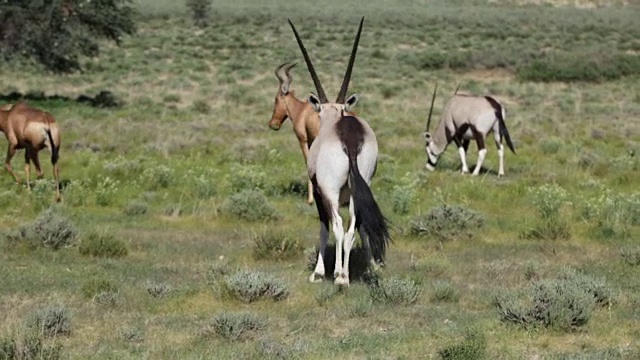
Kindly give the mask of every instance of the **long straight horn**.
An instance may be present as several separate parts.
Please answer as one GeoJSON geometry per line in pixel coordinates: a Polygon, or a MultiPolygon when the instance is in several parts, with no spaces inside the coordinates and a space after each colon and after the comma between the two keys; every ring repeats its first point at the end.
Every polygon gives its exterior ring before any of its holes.
{"type": "Polygon", "coordinates": [[[313,65],[311,61],[299,35],[293,23],[288,19],[290,25],[293,31],[299,46],[304,58],[313,81],[321,103],[328,103],[328,100],[323,89],[319,79],[316,73],[313,65]]]}
{"type": "Polygon", "coordinates": [[[429,130],[430,124],[433,111],[434,103],[436,95],[437,89],[437,83],[436,83],[433,94],[429,113],[428,118],[426,129],[427,133],[429,130]]]}
{"type": "Polygon", "coordinates": [[[348,89],[349,84],[353,66],[355,61],[357,50],[362,29],[363,28],[364,16],[363,16],[360,22],[358,32],[356,36],[351,54],[346,72],[343,81],[340,91],[337,98],[336,103],[344,103],[348,89]]]}

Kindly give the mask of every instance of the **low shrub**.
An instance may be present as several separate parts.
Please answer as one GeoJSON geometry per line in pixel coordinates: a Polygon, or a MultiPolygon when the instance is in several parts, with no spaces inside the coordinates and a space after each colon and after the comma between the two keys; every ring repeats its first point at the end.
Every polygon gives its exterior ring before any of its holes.
{"type": "Polygon", "coordinates": [[[129,202],[128,202],[124,208],[123,213],[128,216],[134,216],[143,215],[147,213],[148,211],[148,205],[144,202],[137,200],[133,200],[129,202]]]}
{"type": "Polygon", "coordinates": [[[147,280],[144,285],[148,293],[154,298],[164,298],[171,291],[171,287],[169,284],[162,282],[154,282],[147,280]]]}
{"type": "Polygon", "coordinates": [[[620,253],[622,258],[625,263],[632,266],[636,266],[640,265],[640,246],[637,246],[633,247],[625,247],[621,248],[620,253]]]}
{"type": "Polygon", "coordinates": [[[289,294],[289,290],[285,283],[280,280],[261,272],[242,270],[232,274],[224,276],[223,281],[223,292],[228,294],[245,302],[252,302],[264,298],[269,298],[277,301],[287,298],[289,294]]]}
{"type": "Polygon", "coordinates": [[[226,339],[235,341],[249,338],[253,335],[260,332],[266,328],[266,321],[261,317],[255,314],[246,312],[223,312],[218,314],[212,319],[210,323],[205,326],[201,332],[204,337],[208,337],[214,334],[216,334],[226,339]]]}
{"type": "Polygon", "coordinates": [[[82,291],[85,298],[93,298],[97,295],[104,292],[117,292],[117,287],[114,283],[107,279],[100,277],[94,277],[84,282],[82,287],[82,291]]]}
{"type": "Polygon", "coordinates": [[[31,334],[18,337],[6,337],[0,338],[0,359],[5,360],[57,360],[62,358],[62,344],[55,342],[51,344],[47,344],[40,336],[36,336],[31,334]]]}
{"type": "Polygon", "coordinates": [[[483,333],[476,329],[467,329],[464,339],[462,342],[452,345],[438,351],[438,353],[443,360],[480,360],[485,358],[486,354],[487,339],[483,333]]]}
{"type": "Polygon", "coordinates": [[[430,210],[425,216],[419,217],[411,221],[410,225],[412,233],[416,235],[424,235],[434,237],[441,241],[449,241],[457,239],[472,238],[478,229],[482,228],[484,224],[484,217],[479,213],[464,206],[443,204],[430,210]]]}
{"type": "Polygon", "coordinates": [[[8,231],[3,234],[5,238],[10,246],[25,245],[29,248],[33,248],[44,247],[56,250],[73,245],[77,237],[77,230],[74,224],[64,215],[58,207],[50,207],[39,214],[35,221],[22,226],[15,230],[8,231]]]}
{"type": "Polygon", "coordinates": [[[458,289],[451,283],[447,281],[436,281],[433,285],[433,293],[431,297],[431,301],[436,302],[458,302],[460,298],[460,293],[458,289]]]}
{"type": "Polygon", "coordinates": [[[521,233],[521,238],[534,239],[544,239],[548,240],[567,239],[571,238],[571,233],[568,222],[561,213],[561,208],[567,200],[568,194],[563,188],[556,184],[546,184],[541,186],[533,188],[529,188],[529,193],[531,200],[537,211],[538,219],[532,224],[528,225],[527,229],[521,233]]]}
{"type": "Polygon", "coordinates": [[[418,299],[421,294],[422,290],[413,280],[394,277],[391,277],[387,279],[376,279],[369,284],[369,293],[373,301],[377,303],[387,304],[408,305],[414,304],[418,299]]]}
{"type": "Polygon", "coordinates": [[[95,201],[98,206],[108,206],[114,203],[115,199],[115,196],[119,189],[120,182],[111,178],[107,176],[103,178],[97,183],[94,191],[95,197],[95,201]]]}
{"type": "Polygon", "coordinates": [[[71,333],[71,318],[69,312],[64,306],[54,305],[39,310],[28,320],[27,325],[30,328],[37,331],[37,333],[49,338],[60,336],[69,336],[71,333]]]}
{"type": "Polygon", "coordinates": [[[262,192],[257,190],[245,190],[233,195],[224,202],[222,206],[222,212],[238,217],[242,219],[251,221],[264,220],[275,220],[278,218],[276,210],[262,192]]]}
{"type": "Polygon", "coordinates": [[[79,254],[86,256],[116,258],[127,256],[128,252],[126,245],[123,241],[115,238],[112,234],[93,232],[81,240],[79,247],[79,254]]]}
{"type": "Polygon", "coordinates": [[[253,251],[253,257],[258,260],[264,259],[275,260],[283,260],[290,259],[301,254],[302,250],[302,247],[297,239],[290,235],[278,230],[267,230],[261,233],[253,235],[253,240],[254,244],[253,251]]]}

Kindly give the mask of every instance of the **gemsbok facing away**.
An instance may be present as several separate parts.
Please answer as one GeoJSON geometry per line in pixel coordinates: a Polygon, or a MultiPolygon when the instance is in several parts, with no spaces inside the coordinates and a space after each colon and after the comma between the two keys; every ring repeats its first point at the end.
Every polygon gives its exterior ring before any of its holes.
{"type": "Polygon", "coordinates": [[[473,96],[456,92],[446,104],[439,124],[433,136],[429,131],[430,124],[437,87],[434,90],[425,133],[427,158],[426,169],[434,170],[439,157],[446,149],[451,140],[457,145],[462,164],[462,173],[468,173],[469,169],[466,160],[466,153],[471,139],[475,139],[478,147],[478,159],[472,175],[479,175],[487,150],[485,146],[485,140],[489,133],[493,130],[495,143],[498,149],[499,159],[499,167],[498,176],[504,176],[504,147],[501,142],[504,137],[511,151],[515,154],[515,150],[505,123],[505,111],[503,106],[491,96],[473,96]]]}
{"type": "Polygon", "coordinates": [[[50,113],[37,109],[32,108],[23,102],[19,102],[12,106],[6,105],[0,106],[0,129],[5,135],[9,143],[5,163],[5,167],[18,184],[19,179],[11,167],[11,160],[18,149],[25,148],[25,173],[27,186],[30,190],[30,162],[33,162],[36,169],[38,178],[42,178],[43,174],[37,153],[45,147],[50,150],[56,189],[56,202],[61,200],[59,181],[59,171],[58,162],[60,146],[60,132],[54,118],[50,113]]]}
{"type": "MultiPolygon", "coordinates": [[[[305,160],[306,165],[308,161],[308,155],[310,146],[318,135],[320,126],[319,115],[308,102],[301,101],[295,97],[294,91],[290,89],[292,78],[290,71],[296,64],[294,63],[285,63],[276,68],[275,74],[281,84],[275,99],[272,117],[269,123],[269,127],[274,130],[279,130],[283,123],[287,118],[291,119],[292,124],[305,160]]],[[[311,181],[309,179],[308,186],[307,204],[313,204],[313,190],[311,181]]]]}
{"type": "Polygon", "coordinates": [[[382,263],[390,237],[387,224],[374,198],[369,185],[376,169],[378,152],[378,146],[375,134],[367,123],[349,112],[358,100],[357,95],[346,96],[364,20],[363,16],[356,36],[348,65],[339,94],[335,102],[329,102],[301,39],[293,23],[289,21],[314,83],[318,95],[311,94],[308,101],[320,116],[320,131],[309,151],[308,172],[313,185],[313,193],[321,224],[320,231],[320,246],[317,264],[310,278],[311,282],[321,281],[325,274],[324,264],[323,260],[329,236],[329,221],[336,240],[336,259],[334,275],[334,282],[338,285],[349,285],[349,257],[355,238],[355,232],[357,228],[364,246],[376,262],[382,263]],[[349,225],[345,234],[339,206],[349,204],[349,225]]]}

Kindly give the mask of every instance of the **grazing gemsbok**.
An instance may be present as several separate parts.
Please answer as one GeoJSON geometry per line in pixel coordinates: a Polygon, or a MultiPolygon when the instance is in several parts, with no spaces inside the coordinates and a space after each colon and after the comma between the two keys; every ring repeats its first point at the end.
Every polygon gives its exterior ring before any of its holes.
{"type": "Polygon", "coordinates": [[[329,236],[329,221],[336,239],[336,260],[334,274],[335,284],[349,286],[349,258],[355,237],[356,227],[367,251],[379,263],[383,262],[386,248],[390,239],[387,223],[376,202],[369,186],[377,166],[378,145],[374,132],[367,123],[349,112],[359,98],[354,94],[345,99],[363,25],[363,16],[356,36],[348,65],[339,94],[335,102],[329,102],[301,39],[293,23],[289,21],[314,83],[318,95],[311,94],[308,101],[320,116],[320,132],[310,148],[308,162],[308,172],[313,185],[313,193],[321,224],[320,231],[320,246],[317,264],[309,280],[313,282],[321,281],[325,274],[324,258],[329,236]],[[345,233],[339,207],[348,203],[350,216],[348,229],[345,233]]]}
{"type": "MultiPolygon", "coordinates": [[[[309,149],[318,134],[320,125],[319,120],[319,116],[308,102],[301,101],[295,97],[294,91],[290,89],[292,78],[290,71],[296,64],[294,63],[285,63],[276,68],[275,74],[281,84],[275,99],[272,117],[269,123],[269,127],[274,130],[279,130],[283,123],[287,118],[291,119],[292,124],[305,160],[305,165],[307,162],[309,149]]],[[[308,205],[313,203],[313,191],[311,182],[309,179],[307,201],[308,205]]]]}
{"type": "Polygon", "coordinates": [[[425,133],[427,158],[426,169],[434,170],[439,157],[444,152],[451,141],[455,141],[462,163],[462,173],[468,173],[469,171],[466,160],[466,153],[471,139],[475,139],[478,147],[478,160],[472,175],[478,175],[482,166],[487,150],[485,146],[485,140],[488,134],[493,131],[496,145],[498,149],[499,159],[499,167],[498,176],[504,176],[504,147],[501,142],[504,137],[511,151],[516,154],[505,123],[505,111],[503,106],[491,96],[473,96],[465,94],[455,93],[445,106],[440,123],[432,136],[429,130],[437,86],[434,90],[425,133]]]}
{"type": "Polygon", "coordinates": [[[60,132],[52,115],[44,111],[32,108],[23,102],[19,102],[12,106],[3,105],[0,109],[0,129],[5,135],[9,143],[6,160],[4,166],[18,184],[19,179],[11,167],[11,160],[18,149],[25,148],[25,173],[27,186],[30,190],[30,162],[33,162],[36,169],[38,178],[42,178],[43,174],[38,157],[38,152],[46,147],[50,150],[56,189],[56,201],[60,201],[61,197],[59,185],[59,172],[58,163],[60,144],[60,132]]]}

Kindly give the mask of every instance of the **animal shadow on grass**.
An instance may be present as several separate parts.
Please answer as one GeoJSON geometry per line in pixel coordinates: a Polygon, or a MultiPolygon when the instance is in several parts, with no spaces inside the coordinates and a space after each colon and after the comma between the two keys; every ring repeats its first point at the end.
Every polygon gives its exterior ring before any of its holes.
{"type": "MultiPolygon", "coordinates": [[[[349,263],[349,277],[352,282],[357,281],[365,283],[369,283],[372,276],[372,269],[366,255],[366,249],[361,245],[352,248],[349,263]]],[[[326,249],[324,258],[325,270],[325,280],[333,280],[334,270],[335,270],[336,248],[334,244],[329,244],[326,249]]],[[[316,248],[314,252],[309,256],[308,271],[314,271],[317,261],[319,250],[316,248]]]]}

